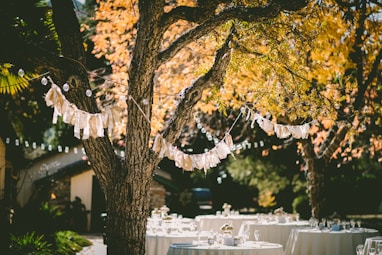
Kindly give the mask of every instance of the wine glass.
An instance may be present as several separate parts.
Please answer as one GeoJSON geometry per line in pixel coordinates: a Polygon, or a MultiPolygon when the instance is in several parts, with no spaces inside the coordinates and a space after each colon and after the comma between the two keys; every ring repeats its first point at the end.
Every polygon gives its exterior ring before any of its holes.
{"type": "Polygon", "coordinates": [[[370,247],[369,249],[369,253],[367,254],[372,255],[376,255],[376,249],[374,247],[370,247]]]}
{"type": "Polygon", "coordinates": [[[355,223],[356,225],[355,220],[351,219],[353,220],[350,220],[351,228],[354,229],[355,227],[355,223]]]}
{"type": "Polygon", "coordinates": [[[324,229],[327,225],[327,219],[326,218],[322,218],[321,222],[322,222],[324,229]]]}
{"type": "Polygon", "coordinates": [[[356,246],[356,254],[359,255],[363,255],[364,245],[362,244],[360,244],[356,246]]]}
{"type": "Polygon", "coordinates": [[[246,228],[245,229],[243,233],[243,242],[246,243],[249,238],[249,233],[250,235],[249,228],[250,227],[246,228]]]}
{"type": "Polygon", "coordinates": [[[259,241],[260,233],[260,231],[256,229],[254,231],[254,236],[256,241],[259,241]]]}

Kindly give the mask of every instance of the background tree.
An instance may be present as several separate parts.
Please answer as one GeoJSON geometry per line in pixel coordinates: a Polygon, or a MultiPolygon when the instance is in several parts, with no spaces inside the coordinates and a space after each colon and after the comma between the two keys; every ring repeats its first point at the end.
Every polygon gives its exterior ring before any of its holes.
{"type": "Polygon", "coordinates": [[[235,83],[248,84],[243,90],[226,88],[222,94],[229,98],[227,105],[233,105],[231,98],[235,96],[247,102],[251,102],[254,109],[278,123],[290,125],[309,123],[313,126],[310,139],[302,139],[299,143],[299,151],[304,158],[303,164],[308,178],[308,191],[312,208],[312,215],[318,218],[332,213],[325,200],[328,195],[325,185],[329,177],[327,171],[332,164],[345,164],[353,158],[363,155],[375,161],[380,161],[380,121],[380,112],[373,110],[379,108],[381,67],[381,43],[373,38],[380,37],[380,20],[378,16],[381,6],[372,1],[354,1],[346,2],[321,1],[313,2],[301,12],[281,16],[266,23],[249,24],[241,23],[243,29],[235,53],[242,52],[247,58],[238,58],[235,76],[227,80],[226,86],[231,82],[235,83]],[[253,45],[253,41],[261,42],[253,45]]]}

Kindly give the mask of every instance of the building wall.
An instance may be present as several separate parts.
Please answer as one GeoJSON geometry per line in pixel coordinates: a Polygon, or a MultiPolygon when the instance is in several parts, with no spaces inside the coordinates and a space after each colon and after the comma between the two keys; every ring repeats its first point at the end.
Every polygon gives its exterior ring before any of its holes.
{"type": "Polygon", "coordinates": [[[20,207],[24,207],[30,200],[33,193],[34,187],[34,182],[41,179],[55,174],[60,171],[64,167],[80,160],[86,160],[86,157],[81,147],[70,148],[70,150],[68,153],[62,152],[51,156],[47,158],[44,158],[33,163],[33,165],[26,169],[20,169],[19,179],[18,184],[18,190],[17,201],[20,207]]]}
{"type": "MultiPolygon", "coordinates": [[[[92,203],[91,205],[92,197],[92,188],[93,183],[92,183],[94,172],[91,170],[71,177],[70,186],[70,201],[74,200],[76,196],[80,197],[82,201],[86,208],[89,212],[87,215],[88,219],[87,224],[87,230],[90,230],[91,215],[90,211],[92,210],[92,203]]],[[[160,208],[161,206],[166,205],[166,190],[164,186],[153,180],[152,185],[149,193],[150,199],[150,208],[160,208]]]]}

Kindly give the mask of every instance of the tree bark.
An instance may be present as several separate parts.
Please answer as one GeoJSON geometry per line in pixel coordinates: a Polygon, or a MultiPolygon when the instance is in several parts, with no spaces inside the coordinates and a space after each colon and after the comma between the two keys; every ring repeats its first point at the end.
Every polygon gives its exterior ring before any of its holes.
{"type": "Polygon", "coordinates": [[[313,146],[310,140],[302,140],[303,148],[303,157],[306,165],[307,179],[307,192],[309,196],[311,208],[311,216],[319,219],[323,217],[328,213],[328,209],[326,208],[325,197],[325,162],[323,158],[318,158],[313,150],[313,146]]]}

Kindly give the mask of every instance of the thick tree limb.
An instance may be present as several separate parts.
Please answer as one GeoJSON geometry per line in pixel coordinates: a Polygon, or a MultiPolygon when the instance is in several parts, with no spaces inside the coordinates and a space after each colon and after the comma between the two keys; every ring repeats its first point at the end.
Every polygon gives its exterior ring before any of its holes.
{"type": "Polygon", "coordinates": [[[196,104],[202,96],[203,90],[205,89],[213,83],[218,87],[222,86],[224,82],[225,73],[230,61],[231,54],[230,43],[232,39],[233,35],[233,28],[231,31],[225,42],[221,48],[217,53],[214,64],[209,71],[209,72],[204,75],[194,82],[194,84],[185,90],[183,99],[180,102],[176,110],[173,118],[171,119],[163,133],[163,137],[165,137],[167,141],[174,142],[179,136],[183,125],[187,124],[192,116],[192,112],[191,110],[196,104]]]}
{"type": "Polygon", "coordinates": [[[174,9],[162,17],[160,24],[160,26],[166,29],[172,24],[179,20],[185,20],[200,24],[200,25],[189,31],[180,37],[169,47],[161,52],[158,57],[159,59],[159,65],[172,57],[187,44],[198,39],[214,29],[218,26],[232,19],[236,19],[248,22],[260,22],[277,16],[282,10],[291,10],[295,11],[306,6],[308,1],[306,0],[295,0],[291,1],[279,0],[271,1],[266,5],[258,7],[246,7],[242,6],[230,7],[224,10],[217,15],[213,15],[218,3],[228,1],[211,1],[211,3],[203,5],[200,4],[199,7],[189,7],[181,6],[174,9]]]}

